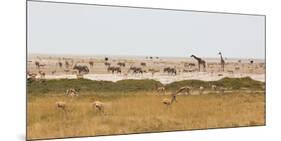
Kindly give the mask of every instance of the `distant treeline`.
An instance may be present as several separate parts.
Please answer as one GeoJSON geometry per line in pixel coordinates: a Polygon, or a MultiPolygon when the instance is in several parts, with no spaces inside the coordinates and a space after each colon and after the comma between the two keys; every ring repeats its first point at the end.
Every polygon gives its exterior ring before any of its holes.
{"type": "MultiPolygon", "coordinates": [[[[27,93],[30,94],[58,93],[65,92],[66,89],[71,88],[79,88],[83,92],[88,92],[92,91],[97,92],[124,92],[145,91],[152,91],[157,89],[157,87],[164,86],[159,81],[147,79],[143,80],[121,80],[116,82],[106,81],[98,81],[86,79],[54,79],[52,80],[27,80],[27,93]]],[[[186,80],[175,82],[165,85],[166,88],[168,91],[171,90],[173,91],[183,86],[190,86],[197,89],[201,86],[207,89],[210,89],[212,85],[221,86],[226,88],[239,89],[244,88],[258,90],[263,90],[265,83],[251,79],[250,77],[238,78],[228,78],[226,77],[217,81],[212,81],[190,80],[186,80]]]]}

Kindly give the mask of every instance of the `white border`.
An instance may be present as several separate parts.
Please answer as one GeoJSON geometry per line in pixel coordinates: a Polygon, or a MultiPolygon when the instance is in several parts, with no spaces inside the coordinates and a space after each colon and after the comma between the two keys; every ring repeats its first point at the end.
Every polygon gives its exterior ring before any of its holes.
{"type": "MultiPolygon", "coordinates": [[[[243,128],[221,129],[190,131],[177,132],[142,134],[114,136],[70,139],[63,139],[68,141],[85,140],[95,140],[99,141],[104,140],[118,140],[122,141],[141,140],[159,140],[163,141],[180,140],[188,140],[197,141],[208,140],[223,141],[228,140],[232,141],[243,140],[253,140],[258,141],[273,138],[278,140],[280,132],[281,119],[280,104],[281,95],[278,90],[280,75],[280,64],[279,59],[280,54],[281,22],[279,13],[281,13],[280,5],[277,1],[273,2],[268,0],[214,0],[210,1],[198,0],[165,0],[141,0],[137,1],[127,0],[63,0],[69,2],[90,3],[99,4],[118,5],[144,7],[149,7],[175,9],[181,9],[205,11],[213,11],[237,13],[262,14],[266,14],[267,24],[267,126],[263,127],[249,127],[243,128]]],[[[1,49],[0,70],[1,80],[0,115],[0,140],[25,140],[25,52],[25,0],[8,0],[6,1],[1,1],[0,8],[1,21],[0,22],[0,45],[1,49]]]]}

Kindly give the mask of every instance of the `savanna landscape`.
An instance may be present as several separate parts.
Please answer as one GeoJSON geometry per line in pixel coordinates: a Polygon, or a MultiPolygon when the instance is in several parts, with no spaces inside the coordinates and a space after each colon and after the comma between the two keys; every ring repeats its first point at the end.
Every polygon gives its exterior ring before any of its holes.
{"type": "Polygon", "coordinates": [[[68,3],[27,1],[27,58],[26,62],[27,108],[27,140],[93,136],[159,132],[254,126],[265,126],[266,71],[265,52],[265,16],[195,11],[142,8],[122,6],[114,6],[68,3]]]}
{"type": "Polygon", "coordinates": [[[199,71],[198,64],[192,61],[185,61],[190,64],[194,63],[196,66],[185,66],[179,63],[178,67],[173,67],[178,72],[175,74],[165,72],[164,69],[176,62],[167,60],[163,64],[149,65],[153,60],[147,60],[137,61],[126,59],[131,62],[131,66],[137,66],[142,68],[143,72],[136,72],[128,67],[124,67],[117,65],[120,61],[129,64],[123,60],[115,61],[108,57],[96,59],[92,67],[89,62],[92,60],[73,59],[75,63],[66,67],[64,62],[61,68],[57,62],[62,62],[63,58],[52,61],[47,61],[49,57],[41,60],[37,57],[29,62],[29,73],[34,74],[38,74],[34,77],[28,76],[27,85],[27,94],[28,102],[27,106],[28,118],[28,139],[53,138],[58,138],[78,136],[91,136],[121,134],[184,130],[231,127],[233,127],[265,125],[265,83],[262,81],[255,80],[249,76],[264,75],[263,63],[239,62],[240,61],[228,63],[225,67],[229,70],[233,69],[234,72],[227,71],[223,71],[219,62],[214,59],[214,72],[208,67],[204,70],[199,71]],[[94,75],[105,75],[113,81],[88,79],[86,75],[94,75]],[[175,80],[169,83],[158,81],[155,76],[170,78],[175,80]],[[121,72],[107,71],[110,66],[120,67],[121,72]],[[190,77],[189,79],[176,81],[175,77],[190,77]],[[76,66],[85,66],[86,70],[72,69],[76,66]],[[200,78],[200,74],[205,76],[204,80],[192,79],[197,77],[200,78]],[[194,72],[183,72],[184,69],[194,69],[194,72]],[[241,67],[241,71],[235,71],[235,65],[241,67]],[[160,69],[152,74],[148,69],[160,69]],[[46,63],[41,66],[37,66],[35,62],[46,63]],[[139,62],[145,62],[147,66],[142,66],[139,62]],[[124,79],[114,81],[117,76],[124,79]],[[106,67],[106,63],[112,64],[106,67]],[[256,67],[262,67],[257,69],[251,69],[256,67]],[[52,70],[57,70],[53,74],[52,70]],[[251,73],[254,75],[246,76],[251,73]],[[68,69],[71,71],[64,72],[68,69]],[[238,77],[230,77],[234,75],[238,77]],[[56,78],[53,76],[61,76],[56,78]]]}

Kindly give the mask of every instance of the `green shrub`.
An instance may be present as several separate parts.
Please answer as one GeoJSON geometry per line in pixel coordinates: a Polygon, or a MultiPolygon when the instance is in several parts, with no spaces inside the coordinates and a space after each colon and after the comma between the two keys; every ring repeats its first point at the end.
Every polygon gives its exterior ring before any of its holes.
{"type": "MultiPolygon", "coordinates": [[[[97,81],[85,79],[58,79],[54,80],[46,80],[42,81],[38,80],[27,80],[27,90],[28,94],[35,94],[56,93],[63,93],[66,89],[71,88],[79,88],[83,92],[126,92],[145,91],[149,91],[156,90],[156,88],[163,85],[159,81],[147,79],[143,80],[123,80],[115,82],[107,81],[97,81]]],[[[171,83],[165,86],[169,90],[175,90],[183,86],[191,86],[195,88],[199,88],[201,86],[208,88],[212,85],[222,86],[227,88],[240,89],[241,87],[258,90],[264,89],[263,88],[264,83],[254,80],[249,77],[241,78],[227,78],[227,77],[217,81],[186,80],[171,83]]]]}

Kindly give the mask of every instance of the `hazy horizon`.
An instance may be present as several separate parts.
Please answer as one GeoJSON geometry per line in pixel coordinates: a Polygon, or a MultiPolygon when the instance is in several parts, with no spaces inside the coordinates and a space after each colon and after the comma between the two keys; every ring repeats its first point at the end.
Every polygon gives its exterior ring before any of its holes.
{"type": "Polygon", "coordinates": [[[92,56],[90,55],[137,56],[181,57],[190,57],[191,53],[203,58],[215,58],[219,57],[217,52],[221,51],[224,57],[231,58],[248,58],[265,59],[265,41],[264,16],[258,16],[210,13],[179,11],[132,8],[103,6],[53,3],[39,2],[28,1],[28,54],[70,54],[92,56]]]}

